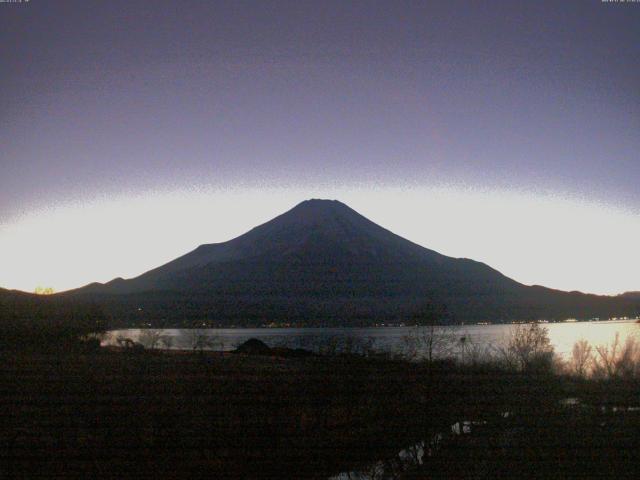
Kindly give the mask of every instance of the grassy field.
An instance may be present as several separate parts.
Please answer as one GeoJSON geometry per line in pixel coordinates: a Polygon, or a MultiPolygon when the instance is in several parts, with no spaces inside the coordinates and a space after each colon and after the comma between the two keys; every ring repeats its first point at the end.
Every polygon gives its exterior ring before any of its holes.
{"type": "Polygon", "coordinates": [[[370,472],[369,478],[533,478],[577,478],[634,475],[639,455],[640,421],[637,411],[629,408],[640,404],[638,382],[577,380],[548,374],[520,373],[488,366],[462,367],[450,362],[415,363],[387,358],[344,355],[291,358],[205,353],[144,351],[137,353],[102,349],[92,353],[3,353],[0,357],[0,401],[3,405],[0,432],[1,473],[7,478],[178,478],[326,478],[341,472],[370,472]],[[422,465],[400,460],[398,451],[426,440],[422,465]],[[466,421],[471,423],[458,434],[451,426],[466,421]]]}

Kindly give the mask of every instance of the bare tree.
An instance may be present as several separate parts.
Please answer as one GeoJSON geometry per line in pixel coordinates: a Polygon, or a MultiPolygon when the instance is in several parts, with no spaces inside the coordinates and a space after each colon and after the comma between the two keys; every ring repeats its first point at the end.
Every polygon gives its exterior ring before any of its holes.
{"type": "Polygon", "coordinates": [[[159,329],[142,329],[139,335],[138,340],[144,347],[148,349],[153,350],[157,347],[163,334],[163,330],[159,329]]]}
{"type": "Polygon", "coordinates": [[[619,333],[616,333],[613,341],[608,345],[599,345],[595,347],[596,355],[594,356],[593,369],[594,376],[601,378],[634,378],[640,376],[640,344],[636,338],[629,336],[626,340],[624,344],[621,343],[619,333]]]}
{"type": "Polygon", "coordinates": [[[163,346],[165,349],[169,350],[172,348],[174,341],[174,336],[165,334],[160,337],[160,342],[163,346]]]}
{"type": "Polygon", "coordinates": [[[605,378],[607,377],[612,378],[617,376],[616,359],[619,355],[620,343],[619,334],[617,331],[611,345],[602,344],[595,347],[596,355],[594,359],[594,374],[598,377],[605,378]]]}
{"type": "Polygon", "coordinates": [[[587,340],[582,339],[575,343],[573,347],[571,357],[568,364],[569,372],[578,376],[586,377],[589,373],[593,360],[592,347],[587,340]]]}
{"type": "Polygon", "coordinates": [[[456,336],[438,326],[451,318],[445,305],[436,305],[430,302],[426,302],[418,307],[413,313],[410,320],[415,325],[410,334],[404,337],[405,349],[409,358],[419,359],[423,359],[430,363],[437,357],[444,357],[453,355],[455,344],[459,340],[456,336]]]}
{"type": "Polygon", "coordinates": [[[541,370],[551,370],[554,365],[554,349],[550,342],[548,335],[548,329],[537,323],[521,324],[513,328],[505,346],[497,348],[497,351],[508,368],[514,368],[522,371],[541,370]]]}
{"type": "Polygon", "coordinates": [[[412,328],[411,332],[403,338],[406,354],[409,358],[418,359],[423,359],[430,363],[437,358],[441,358],[453,355],[456,343],[459,339],[453,334],[433,325],[423,326],[418,325],[412,328]]]}
{"type": "Polygon", "coordinates": [[[460,359],[463,364],[478,365],[482,363],[487,363],[493,361],[492,349],[490,345],[481,343],[474,340],[472,336],[468,334],[458,335],[456,342],[460,350],[460,359]]]}
{"type": "Polygon", "coordinates": [[[210,331],[212,330],[195,328],[193,329],[182,329],[180,335],[182,344],[195,352],[201,352],[205,350],[211,350],[215,345],[220,343],[219,337],[210,331]]]}
{"type": "Polygon", "coordinates": [[[617,369],[621,378],[636,378],[640,377],[640,344],[635,337],[629,336],[626,339],[617,362],[617,369]]]}

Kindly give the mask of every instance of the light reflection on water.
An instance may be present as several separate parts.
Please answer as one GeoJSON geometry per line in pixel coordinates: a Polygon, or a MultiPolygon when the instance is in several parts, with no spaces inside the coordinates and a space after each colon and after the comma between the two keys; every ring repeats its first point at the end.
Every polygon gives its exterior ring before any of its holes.
{"type": "MultiPolygon", "coordinates": [[[[228,351],[250,338],[262,339],[269,346],[286,346],[294,348],[307,348],[312,350],[319,345],[328,342],[332,339],[348,337],[373,341],[372,345],[376,350],[402,352],[405,348],[404,339],[413,333],[416,327],[384,327],[380,328],[227,328],[202,330],[209,335],[217,337],[212,349],[228,351]]],[[[618,333],[622,343],[629,336],[634,335],[640,337],[640,325],[635,320],[564,323],[551,323],[545,324],[552,345],[557,353],[564,356],[571,353],[574,343],[583,339],[594,345],[610,344],[618,333]]],[[[508,325],[480,325],[436,327],[437,331],[459,338],[465,337],[469,342],[480,347],[499,346],[504,344],[514,326],[508,325]]],[[[108,338],[103,341],[104,345],[115,345],[118,335],[138,341],[140,333],[139,329],[113,330],[108,338]]],[[[172,348],[189,348],[187,337],[181,329],[165,329],[161,334],[173,337],[172,348]]]]}

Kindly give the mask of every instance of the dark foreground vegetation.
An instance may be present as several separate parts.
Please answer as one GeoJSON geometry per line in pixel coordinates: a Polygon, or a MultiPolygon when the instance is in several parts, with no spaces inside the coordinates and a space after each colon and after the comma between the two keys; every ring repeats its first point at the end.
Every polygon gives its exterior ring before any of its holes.
{"type": "Polygon", "coordinates": [[[410,361],[374,354],[292,355],[288,349],[269,350],[257,344],[238,354],[130,349],[63,350],[43,352],[5,348],[0,355],[0,401],[3,407],[0,428],[0,469],[4,478],[322,478],[349,471],[352,478],[637,478],[640,455],[640,384],[637,377],[593,378],[554,374],[540,362],[518,367],[495,363],[457,365],[452,361],[410,361]]]}
{"type": "Polygon", "coordinates": [[[442,337],[432,326],[407,339],[406,354],[422,352],[410,359],[375,352],[371,345],[350,337],[315,350],[319,353],[281,346],[274,349],[255,340],[245,343],[235,355],[206,351],[212,340],[199,329],[185,331],[187,351],[158,350],[171,347],[171,339],[150,328],[139,338],[145,345],[121,338],[120,347],[101,348],[99,340],[107,321],[96,306],[73,304],[57,298],[35,302],[29,297],[17,297],[13,303],[0,305],[0,478],[14,478],[328,478],[343,472],[343,478],[637,478],[640,453],[640,344],[632,340],[594,347],[579,341],[568,364],[558,366],[544,329],[536,325],[517,327],[508,344],[490,355],[475,348],[467,339],[442,337]],[[443,351],[458,352],[458,360],[436,360],[443,351]]]}

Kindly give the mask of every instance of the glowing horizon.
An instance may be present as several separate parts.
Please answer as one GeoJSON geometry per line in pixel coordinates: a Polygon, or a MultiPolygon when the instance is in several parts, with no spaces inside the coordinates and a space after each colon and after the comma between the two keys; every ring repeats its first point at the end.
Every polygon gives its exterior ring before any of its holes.
{"type": "Polygon", "coordinates": [[[413,242],[448,256],[469,258],[485,263],[518,282],[569,291],[613,295],[640,289],[635,273],[640,269],[640,259],[635,253],[633,239],[640,235],[640,220],[632,212],[570,198],[513,191],[480,190],[458,186],[441,186],[430,188],[361,188],[196,190],[148,193],[60,206],[22,217],[0,228],[0,287],[33,292],[38,287],[51,287],[57,292],[79,287],[95,281],[105,282],[117,277],[132,278],[182,255],[202,244],[223,242],[234,238],[282,213],[308,198],[329,198],[341,201],[376,223],[413,242]]]}
{"type": "Polygon", "coordinates": [[[205,243],[226,241],[312,197],[340,199],[373,221],[414,242],[448,255],[478,259],[521,283],[610,294],[640,289],[633,273],[640,265],[631,238],[638,238],[640,203],[640,104],[637,87],[640,71],[636,46],[640,43],[640,8],[596,2],[501,2],[499,9],[472,2],[376,2],[375,9],[365,3],[333,1],[292,6],[290,2],[193,2],[187,7],[176,2],[87,2],[67,0],[63,9],[54,2],[26,2],[3,5],[0,26],[6,48],[0,59],[0,286],[33,291],[37,285],[62,290],[97,281],[136,276],[205,243]]]}

